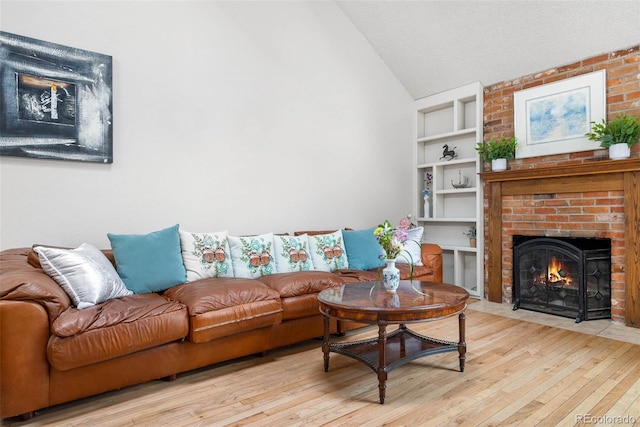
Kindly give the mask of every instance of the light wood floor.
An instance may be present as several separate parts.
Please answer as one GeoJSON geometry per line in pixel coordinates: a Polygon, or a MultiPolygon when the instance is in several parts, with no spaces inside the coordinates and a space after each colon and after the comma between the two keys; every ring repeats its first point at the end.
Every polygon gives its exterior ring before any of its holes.
{"type": "MultiPolygon", "coordinates": [[[[640,426],[640,346],[634,344],[474,310],[472,305],[467,311],[467,357],[465,373],[458,372],[457,353],[445,353],[420,359],[390,372],[384,406],[378,403],[377,378],[373,371],[361,363],[341,355],[332,354],[328,374],[323,371],[321,341],[310,341],[270,352],[266,357],[250,357],[181,375],[173,383],[155,381],[40,411],[30,422],[4,421],[8,426],[42,426],[46,425],[85,426],[327,426],[507,426],[572,426],[577,425],[640,426]]],[[[457,342],[457,316],[435,322],[409,325],[422,334],[457,342]]],[[[351,339],[375,336],[377,329],[367,327],[340,339],[351,339]]]]}

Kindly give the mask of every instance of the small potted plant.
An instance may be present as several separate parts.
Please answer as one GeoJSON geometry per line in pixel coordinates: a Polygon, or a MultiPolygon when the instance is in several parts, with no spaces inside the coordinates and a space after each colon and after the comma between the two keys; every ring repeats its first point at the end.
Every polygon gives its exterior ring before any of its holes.
{"type": "Polygon", "coordinates": [[[636,117],[630,116],[623,113],[615,117],[607,125],[604,119],[600,123],[592,122],[591,132],[585,134],[589,140],[599,141],[602,148],[608,148],[610,159],[622,159],[630,157],[630,148],[634,145],[640,142],[640,115],[636,117]]]}
{"type": "Polygon", "coordinates": [[[475,225],[473,225],[469,227],[468,231],[463,233],[465,235],[469,238],[470,246],[471,247],[476,247],[476,234],[477,234],[475,225]]]}
{"type": "Polygon", "coordinates": [[[515,136],[507,139],[504,135],[497,141],[493,136],[489,141],[482,143],[478,143],[475,148],[485,162],[491,161],[493,171],[502,171],[506,170],[507,160],[514,159],[517,145],[517,141],[515,136]]]}

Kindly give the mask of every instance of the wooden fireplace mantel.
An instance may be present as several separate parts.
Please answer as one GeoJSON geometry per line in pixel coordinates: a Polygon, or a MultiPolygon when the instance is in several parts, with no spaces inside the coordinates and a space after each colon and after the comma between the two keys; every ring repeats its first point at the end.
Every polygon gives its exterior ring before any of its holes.
{"type": "Polygon", "coordinates": [[[624,192],[625,244],[625,322],[627,326],[640,327],[640,187],[640,157],[621,160],[593,160],[578,164],[533,167],[535,168],[480,173],[481,178],[488,184],[488,233],[485,248],[487,262],[486,269],[488,273],[488,300],[502,303],[502,196],[562,193],[592,191],[606,191],[615,190],[624,192]]]}

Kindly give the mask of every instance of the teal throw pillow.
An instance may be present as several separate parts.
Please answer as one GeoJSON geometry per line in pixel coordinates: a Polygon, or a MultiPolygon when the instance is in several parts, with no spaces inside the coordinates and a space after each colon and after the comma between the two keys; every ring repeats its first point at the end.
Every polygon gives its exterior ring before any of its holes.
{"type": "Polygon", "coordinates": [[[137,294],[163,291],[173,286],[186,282],[186,272],[182,258],[179,231],[179,224],[175,226],[143,235],[124,235],[108,234],[116,264],[118,273],[124,282],[127,288],[137,294]]]}
{"type": "Polygon", "coordinates": [[[374,228],[360,230],[343,230],[343,238],[350,268],[362,270],[368,270],[380,267],[385,265],[384,258],[384,251],[373,234],[374,228]]]}

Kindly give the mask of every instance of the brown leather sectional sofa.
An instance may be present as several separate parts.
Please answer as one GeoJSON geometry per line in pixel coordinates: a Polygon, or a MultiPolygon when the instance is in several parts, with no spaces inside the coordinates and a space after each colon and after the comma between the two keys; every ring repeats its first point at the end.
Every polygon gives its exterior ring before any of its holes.
{"type": "MultiPolygon", "coordinates": [[[[331,273],[318,271],[273,274],[255,279],[231,278],[211,278],[178,285],[161,293],[139,294],[110,300],[82,310],[75,308],[62,288],[40,268],[37,254],[29,247],[0,251],[0,417],[31,416],[39,409],[131,385],[161,378],[175,378],[176,374],[235,358],[264,352],[268,350],[322,336],[323,322],[318,310],[317,293],[324,289],[354,282],[379,280],[379,272],[348,269],[331,273]]],[[[424,266],[416,266],[413,275],[415,280],[442,281],[442,250],[437,245],[422,244],[421,254],[424,266]]],[[[332,323],[333,333],[347,330],[356,326],[332,323]]],[[[403,280],[410,277],[408,266],[398,264],[403,280]]],[[[113,263],[111,251],[104,252],[113,263]]],[[[321,370],[322,360],[319,353],[318,365],[321,370]]]]}

